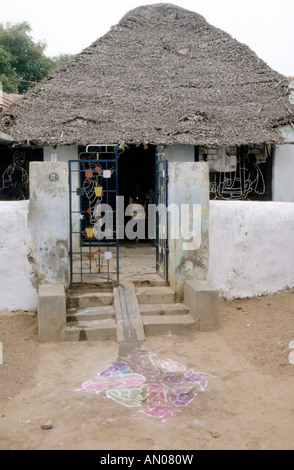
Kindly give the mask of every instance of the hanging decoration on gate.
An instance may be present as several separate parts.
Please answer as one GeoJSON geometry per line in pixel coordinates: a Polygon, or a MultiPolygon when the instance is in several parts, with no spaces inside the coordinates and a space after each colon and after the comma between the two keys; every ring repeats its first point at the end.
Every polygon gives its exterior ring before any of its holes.
{"type": "MultiPolygon", "coordinates": [[[[86,161],[83,164],[84,174],[83,187],[77,189],[77,194],[86,197],[88,202],[88,207],[85,211],[85,218],[87,226],[83,232],[85,239],[92,243],[91,240],[99,242],[102,239],[112,235],[112,230],[109,235],[106,228],[103,232],[102,230],[104,222],[103,219],[102,202],[104,197],[103,192],[105,188],[106,192],[109,184],[105,181],[112,177],[114,170],[114,166],[110,168],[102,168],[103,161],[98,162],[100,155],[96,153],[96,161],[86,161]]],[[[86,256],[87,260],[94,263],[94,271],[99,274],[100,273],[109,272],[109,264],[112,258],[112,252],[108,250],[106,251],[99,249],[87,253],[86,256]]]]}
{"type": "MultiPolygon", "coordinates": [[[[118,155],[118,146],[114,145],[95,145],[86,147],[97,147],[93,150],[80,153],[78,162],[69,161],[70,177],[71,219],[71,282],[83,282],[85,274],[94,274],[105,273],[104,279],[110,280],[109,274],[114,274],[117,281],[118,279],[118,241],[114,242],[112,224],[116,223],[115,219],[110,226],[107,220],[113,218],[112,212],[116,211],[116,199],[118,188],[118,179],[113,177],[114,173],[117,177],[118,155]],[[104,208],[109,206],[113,211],[104,208]],[[77,186],[75,181],[79,181],[77,186]],[[74,197],[79,196],[79,200],[74,197]]],[[[87,276],[87,281],[92,279],[87,276]]]]}
{"type": "Polygon", "coordinates": [[[89,214],[88,221],[88,226],[93,229],[93,225],[95,224],[96,220],[94,213],[95,207],[97,203],[101,204],[103,193],[103,187],[102,183],[103,177],[103,170],[101,164],[97,164],[97,162],[84,162],[83,166],[85,170],[84,175],[83,188],[78,188],[77,192],[80,196],[84,195],[88,198],[88,209],[85,211],[89,214]]]}
{"type": "Polygon", "coordinates": [[[89,238],[93,238],[94,234],[94,231],[92,227],[88,227],[85,229],[86,235],[86,237],[89,238]]]}
{"type": "Polygon", "coordinates": [[[102,188],[103,190],[102,186],[98,186],[94,188],[95,194],[97,197],[101,197],[102,195],[102,188]]]}

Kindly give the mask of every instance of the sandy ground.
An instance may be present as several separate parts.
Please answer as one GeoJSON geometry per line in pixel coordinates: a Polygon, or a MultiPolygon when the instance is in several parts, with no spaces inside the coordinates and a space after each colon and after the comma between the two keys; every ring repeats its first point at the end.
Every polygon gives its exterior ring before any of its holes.
{"type": "MultiPolygon", "coordinates": [[[[147,405],[127,407],[108,397],[104,389],[101,393],[77,391],[88,380],[96,381],[98,374],[121,356],[121,349],[117,343],[109,341],[101,342],[55,343],[39,344],[37,338],[37,326],[36,317],[21,313],[8,315],[4,311],[0,316],[0,340],[3,344],[4,363],[0,366],[0,450],[68,449],[125,450],[294,450],[294,365],[289,363],[289,344],[294,338],[294,290],[269,296],[229,302],[222,301],[220,307],[220,328],[215,332],[197,332],[185,337],[172,335],[149,338],[139,346],[141,362],[131,364],[135,371],[146,375],[142,358],[155,357],[166,360],[165,364],[182,366],[181,370],[205,373],[205,387],[194,387],[193,399],[184,406],[174,407],[174,416],[167,421],[144,412],[147,405]],[[49,420],[53,423],[51,429],[42,429],[42,425],[49,420]]],[[[132,352],[133,345],[128,345],[128,353],[132,352]]]]}

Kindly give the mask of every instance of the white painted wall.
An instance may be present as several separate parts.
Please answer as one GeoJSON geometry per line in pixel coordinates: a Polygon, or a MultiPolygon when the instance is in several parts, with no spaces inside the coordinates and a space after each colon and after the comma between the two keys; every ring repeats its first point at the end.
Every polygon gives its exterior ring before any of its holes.
{"type": "Polygon", "coordinates": [[[78,159],[78,146],[62,146],[55,149],[52,147],[44,147],[43,151],[44,159],[45,162],[57,161],[60,162],[67,162],[70,160],[78,159]]]}
{"type": "Polygon", "coordinates": [[[294,174],[294,129],[289,124],[278,129],[284,140],[285,144],[277,146],[275,149],[273,163],[273,176],[272,180],[273,196],[273,201],[286,202],[294,202],[294,186],[293,182],[294,174]]]}
{"type": "Polygon", "coordinates": [[[290,143],[294,144],[294,130],[292,126],[291,125],[287,125],[279,128],[279,132],[283,138],[285,143],[291,144],[290,143]]]}
{"type": "Polygon", "coordinates": [[[208,278],[212,285],[219,290],[221,295],[229,299],[250,297],[279,291],[294,286],[294,203],[235,201],[210,201],[210,256],[208,278]]]}
{"type": "Polygon", "coordinates": [[[294,202],[294,144],[286,144],[278,146],[275,150],[274,160],[273,167],[273,201],[286,202],[294,202]]]}
{"type": "Polygon", "coordinates": [[[28,228],[28,211],[29,201],[14,201],[8,202],[0,201],[0,257],[1,261],[0,266],[0,309],[15,310],[35,310],[37,306],[37,292],[32,283],[33,271],[32,266],[28,259],[31,253],[30,235],[28,228]]]}
{"type": "MultiPolygon", "coordinates": [[[[210,230],[209,234],[210,256],[208,274],[207,278],[213,286],[219,290],[221,295],[229,299],[251,297],[294,287],[294,203],[231,201],[210,201],[209,220],[210,230]]],[[[33,285],[33,269],[28,258],[31,254],[31,243],[28,225],[28,211],[29,201],[13,201],[11,202],[0,202],[0,309],[17,310],[34,310],[37,306],[37,292],[33,285]]]]}
{"type": "Polygon", "coordinates": [[[193,162],[195,161],[194,154],[194,146],[190,145],[179,144],[175,144],[164,148],[164,152],[169,162],[169,163],[178,162],[193,162]]]}

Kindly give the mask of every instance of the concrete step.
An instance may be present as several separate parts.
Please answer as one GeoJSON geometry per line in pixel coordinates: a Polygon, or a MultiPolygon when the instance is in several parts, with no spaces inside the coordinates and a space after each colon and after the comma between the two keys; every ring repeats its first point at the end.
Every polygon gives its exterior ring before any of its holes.
{"type": "Polygon", "coordinates": [[[139,304],[162,304],[173,303],[175,300],[175,293],[170,287],[166,286],[160,286],[148,287],[142,286],[136,288],[136,293],[139,304]]]}
{"type": "Polygon", "coordinates": [[[184,315],[189,314],[189,309],[185,304],[181,303],[169,303],[167,304],[142,304],[140,305],[140,309],[141,315],[163,315],[161,316],[168,315],[184,315]]]}
{"type": "Polygon", "coordinates": [[[192,333],[196,331],[196,323],[194,319],[189,313],[185,315],[172,315],[168,316],[164,315],[143,315],[142,317],[145,335],[150,336],[170,334],[187,334],[192,333]]]}
{"type": "Polygon", "coordinates": [[[69,293],[67,300],[67,307],[70,308],[78,308],[78,307],[82,308],[100,306],[112,305],[113,301],[113,295],[112,291],[97,291],[93,289],[88,291],[73,291],[69,293]]]}
{"type": "Polygon", "coordinates": [[[101,306],[96,307],[76,308],[71,308],[67,310],[67,314],[66,318],[67,322],[78,321],[88,321],[105,319],[110,318],[115,318],[115,311],[113,305],[101,306]]]}
{"type": "Polygon", "coordinates": [[[149,279],[145,279],[137,280],[132,281],[135,287],[135,288],[142,287],[148,287],[165,286],[169,286],[169,283],[165,280],[159,276],[154,277],[149,279]]]}
{"type": "Polygon", "coordinates": [[[117,284],[116,280],[115,282],[110,281],[110,282],[101,280],[100,282],[84,283],[75,283],[70,286],[70,292],[76,292],[81,291],[83,292],[91,290],[96,290],[112,291],[113,286],[117,285],[117,284]]]}
{"type": "Polygon", "coordinates": [[[117,336],[117,327],[115,319],[109,318],[97,320],[87,321],[73,321],[67,324],[65,332],[65,341],[79,341],[86,340],[90,341],[111,340],[116,340],[117,336]]]}

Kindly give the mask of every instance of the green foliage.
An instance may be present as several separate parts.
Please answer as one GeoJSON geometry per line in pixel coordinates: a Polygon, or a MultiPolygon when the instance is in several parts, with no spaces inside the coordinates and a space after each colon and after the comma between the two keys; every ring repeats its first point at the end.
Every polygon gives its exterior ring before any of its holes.
{"type": "Polygon", "coordinates": [[[56,56],[50,59],[54,62],[54,68],[56,68],[64,64],[70,60],[73,56],[72,54],[61,54],[57,56],[56,56]]]}
{"type": "Polygon", "coordinates": [[[19,82],[17,77],[9,77],[5,74],[0,74],[0,82],[2,86],[2,90],[9,94],[12,93],[18,94],[18,86],[19,82]]]}
{"type": "Polygon", "coordinates": [[[41,41],[35,42],[31,36],[31,26],[26,22],[14,24],[9,23],[3,24],[0,23],[0,79],[4,91],[8,93],[24,93],[37,82],[39,81],[51,71],[71,58],[71,54],[62,54],[53,58],[47,57],[44,52],[47,43],[41,41]]]}

